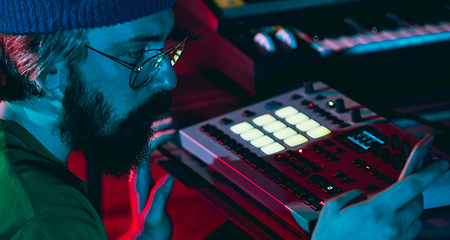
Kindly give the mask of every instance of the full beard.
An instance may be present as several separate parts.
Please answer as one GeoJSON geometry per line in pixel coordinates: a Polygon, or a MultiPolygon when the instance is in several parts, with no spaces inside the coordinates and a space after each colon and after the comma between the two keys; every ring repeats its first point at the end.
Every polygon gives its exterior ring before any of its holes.
{"type": "Polygon", "coordinates": [[[88,88],[79,69],[71,69],[70,79],[65,90],[65,96],[62,102],[63,106],[63,113],[56,127],[59,132],[64,143],[74,150],[80,152],[89,163],[107,176],[119,179],[128,176],[131,170],[135,170],[143,165],[145,161],[149,159],[151,141],[154,134],[154,122],[170,111],[172,104],[172,98],[169,92],[159,92],[153,95],[146,101],[130,112],[126,118],[121,119],[113,114],[113,107],[105,101],[102,93],[95,89],[88,88]]]}

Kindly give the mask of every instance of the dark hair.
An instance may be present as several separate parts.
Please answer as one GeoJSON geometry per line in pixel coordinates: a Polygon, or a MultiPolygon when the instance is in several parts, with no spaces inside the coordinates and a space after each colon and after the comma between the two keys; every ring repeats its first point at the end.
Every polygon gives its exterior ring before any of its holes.
{"type": "Polygon", "coordinates": [[[86,60],[88,50],[82,47],[87,42],[86,29],[78,29],[59,32],[42,34],[14,35],[0,34],[0,101],[8,101],[21,100],[44,96],[45,92],[40,84],[37,80],[45,77],[48,73],[48,66],[51,66],[60,61],[66,61],[71,65],[76,65],[86,60]]]}

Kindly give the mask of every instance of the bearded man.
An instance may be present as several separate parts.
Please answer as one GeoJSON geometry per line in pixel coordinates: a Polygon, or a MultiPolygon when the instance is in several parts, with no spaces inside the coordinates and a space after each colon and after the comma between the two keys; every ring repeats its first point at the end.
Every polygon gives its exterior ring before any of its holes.
{"type": "MultiPolygon", "coordinates": [[[[171,122],[163,119],[172,104],[169,92],[177,85],[173,67],[186,45],[187,38],[173,33],[175,19],[171,8],[176,0],[3,0],[0,3],[0,188],[1,195],[0,214],[3,220],[0,226],[0,239],[108,239],[100,218],[88,199],[85,184],[67,169],[67,159],[72,151],[80,151],[87,161],[107,175],[120,178],[136,172],[141,191],[131,197],[138,201],[132,201],[133,224],[123,239],[168,239],[171,235],[171,221],[164,209],[165,203],[173,185],[173,178],[169,176],[157,183],[147,199],[148,173],[146,160],[157,145],[173,134],[174,130],[158,131],[159,122],[171,122]],[[179,41],[168,46],[166,40],[171,37],[179,41]]],[[[323,209],[312,238],[316,240],[337,239],[411,239],[419,233],[421,226],[419,217],[423,209],[420,193],[450,167],[447,161],[441,161],[407,178],[371,199],[346,207],[353,200],[361,194],[360,190],[348,192],[327,203],[323,209]]]]}

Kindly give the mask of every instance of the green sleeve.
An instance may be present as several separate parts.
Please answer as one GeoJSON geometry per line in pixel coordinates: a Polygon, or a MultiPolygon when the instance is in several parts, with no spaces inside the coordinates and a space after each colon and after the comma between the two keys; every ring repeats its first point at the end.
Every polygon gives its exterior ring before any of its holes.
{"type": "Polygon", "coordinates": [[[107,238],[100,233],[101,230],[96,226],[94,222],[88,220],[88,219],[77,216],[63,215],[56,215],[52,214],[47,216],[32,219],[20,227],[11,238],[11,240],[42,240],[72,240],[70,239],[77,240],[81,239],[86,240],[102,240],[107,238]]]}

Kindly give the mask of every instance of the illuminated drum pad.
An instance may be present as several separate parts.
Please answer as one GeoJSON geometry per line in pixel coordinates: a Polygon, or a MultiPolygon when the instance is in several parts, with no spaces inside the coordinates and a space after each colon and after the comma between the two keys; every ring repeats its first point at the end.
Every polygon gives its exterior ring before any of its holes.
{"type": "MultiPolygon", "coordinates": [[[[373,194],[390,186],[398,177],[406,159],[401,149],[391,149],[391,137],[395,135],[402,144],[406,141],[411,147],[417,142],[417,138],[321,82],[313,84],[313,93],[300,88],[264,101],[197,124],[180,131],[180,138],[183,147],[221,174],[285,222],[289,228],[304,232],[311,232],[321,210],[328,200],[341,193],[355,189],[361,190],[367,195],[373,194]],[[359,109],[362,114],[359,122],[352,121],[351,109],[359,109]],[[346,111],[342,114],[336,111],[336,102],[344,102],[346,111]],[[387,157],[385,148],[390,150],[387,157]]],[[[450,194],[435,202],[427,201],[427,197],[441,194],[443,182],[437,187],[429,187],[434,190],[424,192],[426,208],[442,206],[442,199],[450,199],[450,194]]],[[[441,158],[446,160],[450,157],[433,148],[432,154],[427,159],[441,158]]],[[[450,182],[450,176],[445,181],[450,182]]]]}

